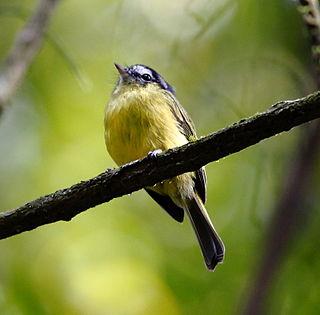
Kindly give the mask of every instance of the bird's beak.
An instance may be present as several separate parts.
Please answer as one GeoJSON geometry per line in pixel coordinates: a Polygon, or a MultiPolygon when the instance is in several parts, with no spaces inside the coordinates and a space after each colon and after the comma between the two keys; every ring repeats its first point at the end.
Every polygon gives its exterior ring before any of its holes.
{"type": "Polygon", "coordinates": [[[114,63],[114,64],[118,71],[120,75],[123,79],[127,77],[128,75],[127,71],[124,67],[117,63],[114,63]]]}

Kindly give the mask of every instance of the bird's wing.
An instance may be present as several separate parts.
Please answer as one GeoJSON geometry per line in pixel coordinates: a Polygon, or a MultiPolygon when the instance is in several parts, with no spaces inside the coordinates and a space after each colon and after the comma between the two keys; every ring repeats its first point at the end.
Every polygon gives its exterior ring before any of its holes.
{"type": "MultiPolygon", "coordinates": [[[[172,94],[168,92],[168,95],[172,101],[168,103],[172,112],[177,121],[181,131],[189,141],[193,141],[197,139],[197,137],[194,124],[192,120],[186,111],[178,101],[172,94]]],[[[204,166],[195,172],[195,187],[203,203],[207,202],[206,201],[206,189],[207,179],[206,172],[204,166]]]]}
{"type": "Polygon", "coordinates": [[[174,219],[179,222],[183,222],[184,216],[184,210],[176,205],[171,199],[169,196],[165,196],[158,193],[150,189],[146,188],[145,187],[146,192],[174,219]]]}

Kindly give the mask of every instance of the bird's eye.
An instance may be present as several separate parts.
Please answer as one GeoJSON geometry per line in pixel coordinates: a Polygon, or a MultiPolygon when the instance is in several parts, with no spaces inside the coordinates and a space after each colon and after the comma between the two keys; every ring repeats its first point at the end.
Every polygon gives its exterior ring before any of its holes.
{"type": "Polygon", "coordinates": [[[140,77],[145,81],[151,81],[151,76],[148,74],[144,74],[140,77]]]}

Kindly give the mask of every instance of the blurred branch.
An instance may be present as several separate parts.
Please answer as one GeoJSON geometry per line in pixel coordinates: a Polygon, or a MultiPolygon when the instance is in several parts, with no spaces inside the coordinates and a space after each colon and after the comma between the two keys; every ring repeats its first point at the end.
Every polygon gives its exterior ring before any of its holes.
{"type": "Polygon", "coordinates": [[[268,138],[299,125],[320,117],[320,91],[306,97],[293,101],[280,101],[266,111],[249,118],[241,120],[207,136],[178,148],[172,149],[158,155],[156,159],[146,158],[132,162],[114,170],[110,170],[86,181],[81,182],[73,186],[39,198],[15,209],[0,213],[0,238],[5,238],[37,227],[46,224],[61,220],[69,221],[76,215],[85,210],[110,200],[173,177],[183,173],[196,170],[210,162],[215,161],[246,148],[268,138]]]}
{"type": "Polygon", "coordinates": [[[311,46],[312,57],[315,68],[315,76],[316,74],[315,80],[319,89],[320,83],[320,11],[319,4],[318,0],[299,0],[300,4],[299,9],[305,22],[306,26],[309,31],[311,46]]]}
{"type": "MultiPolygon", "coordinates": [[[[296,151],[295,158],[288,171],[287,177],[283,186],[283,190],[280,194],[281,198],[277,203],[274,210],[274,214],[269,227],[266,238],[266,244],[261,259],[261,263],[257,272],[256,278],[250,288],[248,301],[244,313],[245,315],[262,314],[267,313],[267,302],[275,279],[288,250],[304,229],[312,215],[312,209],[304,209],[311,187],[313,171],[316,167],[316,163],[319,157],[320,149],[320,121],[319,120],[311,124],[302,138],[296,151]]],[[[319,89],[320,86],[320,12],[318,0],[299,0],[299,9],[309,31],[311,44],[311,50],[314,67],[315,81],[319,89]]]]}
{"type": "MultiPolygon", "coordinates": [[[[75,78],[81,88],[85,90],[91,85],[91,83],[87,76],[82,70],[75,60],[71,53],[68,51],[63,43],[57,35],[50,32],[50,30],[46,30],[43,38],[48,42],[61,58],[66,67],[71,73],[75,78]]],[[[12,16],[24,21],[30,14],[29,10],[25,8],[20,6],[10,5],[3,5],[5,6],[0,5],[0,16],[4,16],[3,15],[12,17],[12,16]]]]}
{"type": "Polygon", "coordinates": [[[37,8],[23,30],[19,33],[13,46],[6,59],[0,74],[0,115],[19,85],[32,62],[40,50],[42,43],[44,30],[45,30],[55,7],[59,0],[41,0],[37,8]]]}

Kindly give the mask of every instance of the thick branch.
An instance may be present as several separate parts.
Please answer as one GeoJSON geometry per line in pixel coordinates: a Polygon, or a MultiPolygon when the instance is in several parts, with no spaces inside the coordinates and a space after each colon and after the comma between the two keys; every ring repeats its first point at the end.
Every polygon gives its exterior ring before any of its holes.
{"type": "Polygon", "coordinates": [[[193,171],[210,162],[215,161],[253,145],[266,138],[270,137],[299,125],[320,117],[320,91],[304,98],[293,101],[283,101],[274,105],[267,111],[246,119],[243,119],[236,123],[200,139],[176,149],[172,149],[159,155],[156,159],[145,158],[128,164],[116,169],[105,172],[92,179],[81,182],[73,186],[39,198],[15,209],[0,213],[0,238],[5,238],[37,227],[45,224],[61,220],[69,220],[76,215],[85,210],[115,198],[154,184],[161,181],[189,171],[193,171]]]}
{"type": "Polygon", "coordinates": [[[48,24],[49,20],[56,5],[59,0],[41,0],[38,7],[24,28],[19,34],[5,62],[1,73],[0,74],[0,115],[18,86],[40,49],[42,44],[43,34],[48,24]]]}

